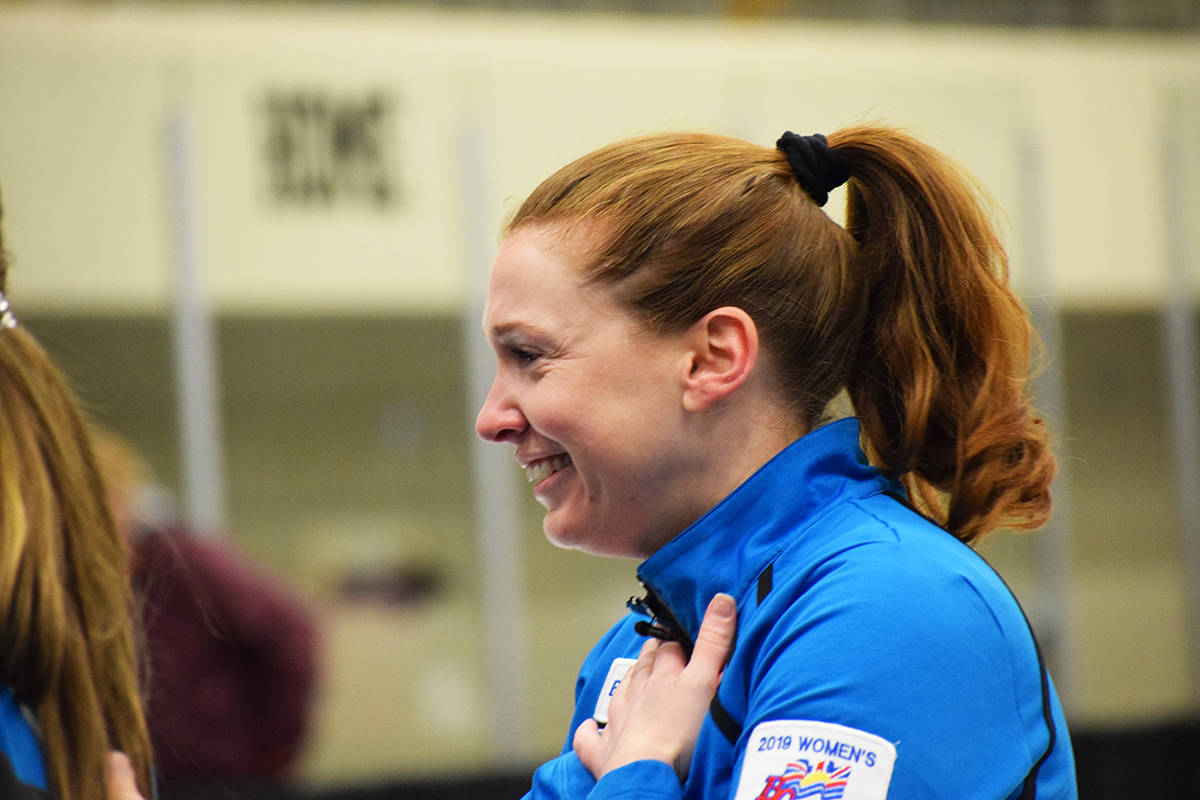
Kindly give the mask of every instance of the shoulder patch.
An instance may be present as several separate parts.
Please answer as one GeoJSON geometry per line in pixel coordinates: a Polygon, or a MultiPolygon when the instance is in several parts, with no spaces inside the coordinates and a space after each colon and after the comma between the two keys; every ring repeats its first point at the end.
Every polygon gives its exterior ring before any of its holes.
{"type": "Polygon", "coordinates": [[[613,661],[602,685],[592,717],[601,726],[608,723],[608,710],[613,695],[627,672],[637,661],[633,658],[617,658],[613,661]]]}
{"type": "Polygon", "coordinates": [[[885,800],[897,754],[895,745],[879,736],[837,724],[802,720],[779,720],[760,723],[752,731],[746,746],[735,800],[885,800]]]}

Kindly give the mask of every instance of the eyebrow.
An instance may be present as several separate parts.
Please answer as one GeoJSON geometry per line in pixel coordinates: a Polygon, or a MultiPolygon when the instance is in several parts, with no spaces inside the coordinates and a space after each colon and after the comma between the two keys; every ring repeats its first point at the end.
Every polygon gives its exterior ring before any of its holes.
{"type": "Polygon", "coordinates": [[[519,322],[507,322],[488,327],[485,322],[482,327],[485,337],[490,340],[503,341],[517,334],[528,336],[546,337],[546,333],[536,325],[519,322]]]}

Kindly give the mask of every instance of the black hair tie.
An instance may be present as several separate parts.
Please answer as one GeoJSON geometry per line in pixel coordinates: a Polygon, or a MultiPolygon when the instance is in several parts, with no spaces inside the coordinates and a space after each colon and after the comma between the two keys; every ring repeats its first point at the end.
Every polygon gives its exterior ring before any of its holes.
{"type": "Polygon", "coordinates": [[[821,134],[806,136],[787,131],[776,141],[776,148],[786,156],[791,169],[800,185],[819,207],[827,202],[829,192],[845,183],[850,178],[850,170],[839,156],[829,148],[825,136],[821,134]]]}

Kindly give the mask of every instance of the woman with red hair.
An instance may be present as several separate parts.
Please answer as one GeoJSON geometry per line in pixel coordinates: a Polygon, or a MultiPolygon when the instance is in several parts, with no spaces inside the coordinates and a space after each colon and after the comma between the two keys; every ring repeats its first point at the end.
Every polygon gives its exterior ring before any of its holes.
{"type": "Polygon", "coordinates": [[[546,511],[544,530],[553,543],[604,555],[638,558],[646,595],[591,651],[578,677],[572,738],[534,777],[531,800],[630,798],[768,800],[803,798],[1074,798],[1072,752],[1060,704],[1023,613],[1000,579],[969,546],[996,528],[1035,528],[1048,517],[1054,464],[1046,430],[1025,394],[1032,330],[1025,311],[1008,286],[1005,255],[971,181],[941,154],[902,132],[855,126],[828,137],[786,134],[771,148],[710,134],[663,134],[622,141],[584,156],[545,179],[514,214],[491,274],[483,327],[497,355],[497,374],[476,422],[481,437],[510,445],[546,511]],[[829,191],[847,183],[845,227],[821,211],[829,191]],[[839,420],[830,411],[838,397],[853,411],[839,420]]]}

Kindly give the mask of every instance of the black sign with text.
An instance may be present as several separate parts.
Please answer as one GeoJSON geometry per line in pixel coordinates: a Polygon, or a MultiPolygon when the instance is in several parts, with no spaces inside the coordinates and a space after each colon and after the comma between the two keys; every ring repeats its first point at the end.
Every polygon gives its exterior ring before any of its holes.
{"type": "Polygon", "coordinates": [[[281,206],[317,208],[351,204],[386,210],[398,201],[394,151],[393,102],[385,93],[373,91],[357,94],[342,94],[324,91],[270,91],[262,106],[265,117],[265,150],[266,184],[270,201],[281,206]]]}

